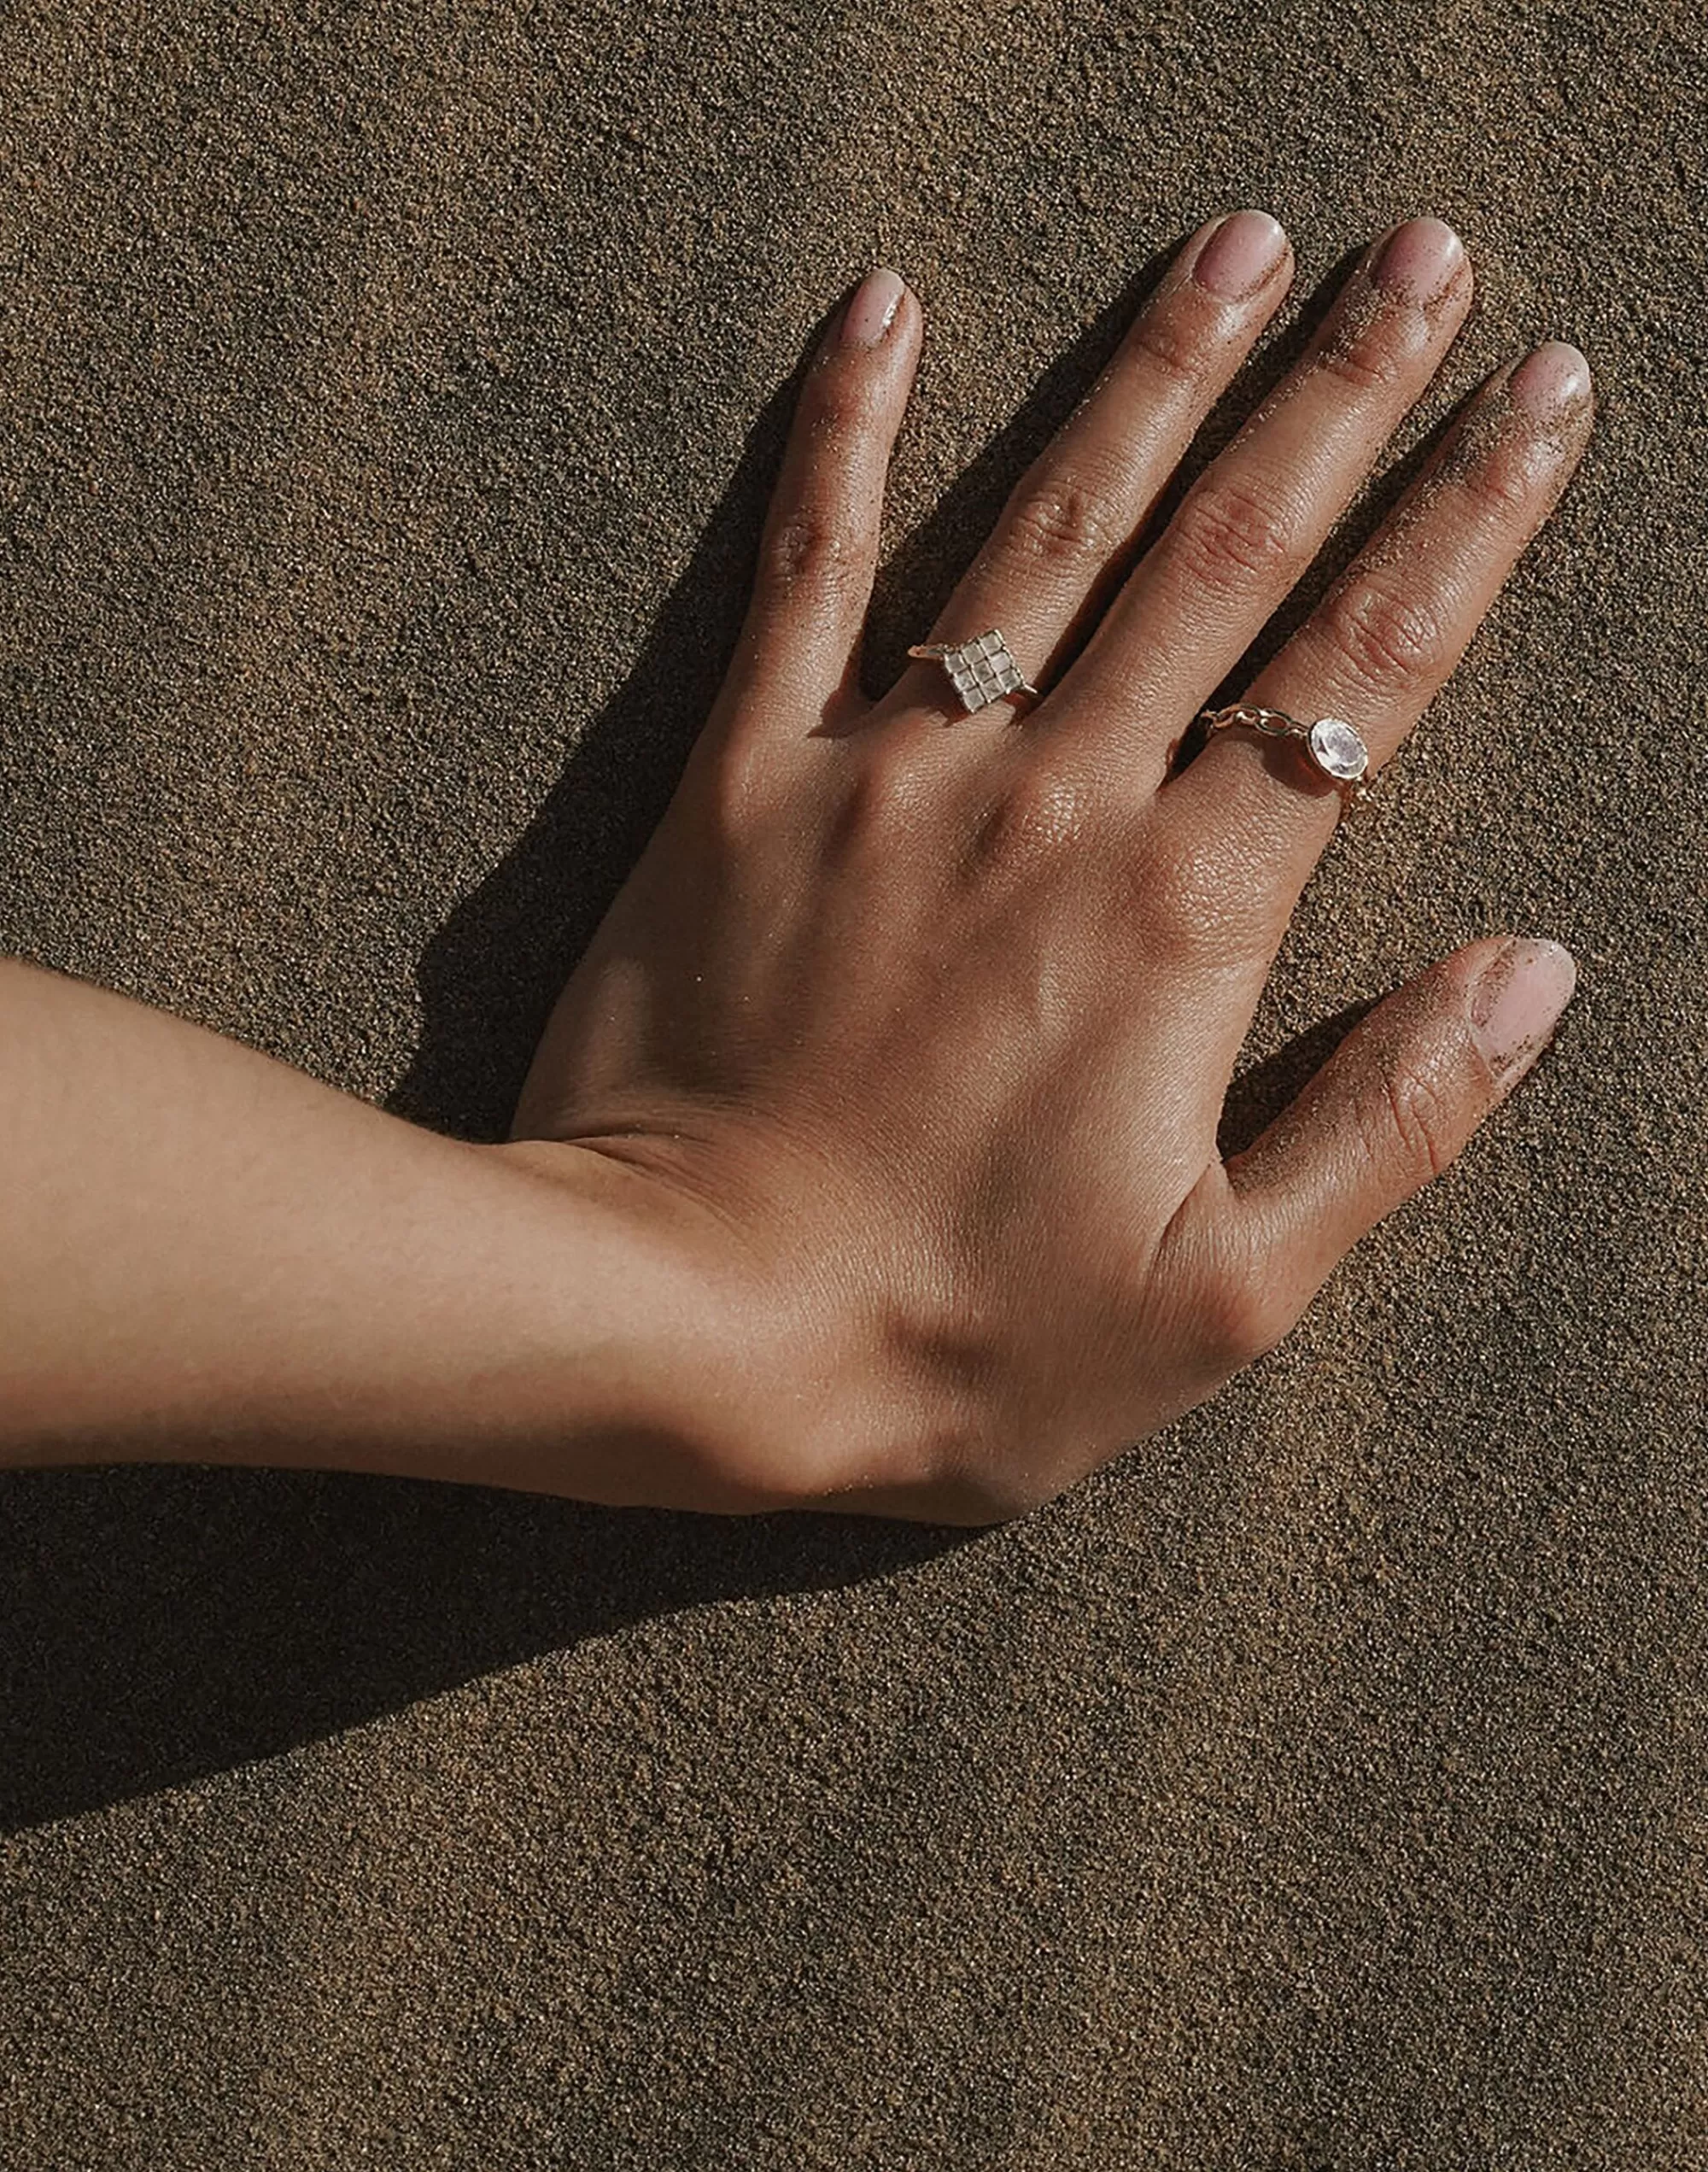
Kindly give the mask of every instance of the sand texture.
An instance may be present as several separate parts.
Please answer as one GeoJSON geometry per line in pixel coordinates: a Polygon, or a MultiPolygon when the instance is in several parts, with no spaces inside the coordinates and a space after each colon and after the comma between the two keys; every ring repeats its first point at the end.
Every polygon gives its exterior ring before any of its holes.
{"type": "Polygon", "coordinates": [[[848,280],[876,260],[907,272],[928,309],[927,360],[898,457],[870,664],[880,682],[928,621],[1020,467],[1091,379],[1167,249],[1218,209],[1267,205],[1296,238],[1299,289],[1219,426],[1273,377],[1353,249],[1411,211],[1454,221],[1481,279],[1474,318],[1395,449],[1403,462],[1483,373],[1535,338],[1575,338],[1597,366],[1602,419],[1588,462],[1354,841],[1343,833],[1306,900],[1249,1050],[1272,1085],[1310,1030],[1472,935],[1510,927],[1571,943],[1582,985],[1555,1049],[1452,1173],[1360,1250],[1282,1349],[1208,1408],[1037,1516],[971,1537],[828,1518],[727,1523],[371,1480],[168,1470],[16,1475],[0,1484],[0,2163],[10,2172],[986,2172],[1699,2171],[1708,2160],[1708,1636],[1705,1636],[1705,869],[1708,865],[1708,519],[1704,519],[1708,33],[1683,4],[1099,5],[709,0],[703,5],[62,5],[0,14],[0,945],[208,1022],[425,1123],[498,1136],[549,1001],[663,807],[724,664],[802,352],[848,280]]]}

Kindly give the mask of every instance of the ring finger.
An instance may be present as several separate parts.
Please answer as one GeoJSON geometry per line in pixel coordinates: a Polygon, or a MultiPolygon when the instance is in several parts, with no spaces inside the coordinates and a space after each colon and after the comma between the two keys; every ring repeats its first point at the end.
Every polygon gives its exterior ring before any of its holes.
{"type": "MultiPolygon", "coordinates": [[[[1551,341],[1486,383],[1403,499],[1305,623],[1270,662],[1243,699],[1307,722],[1325,713],[1348,718],[1366,741],[1372,770],[1394,752],[1454,669],[1520,553],[1551,510],[1586,444],[1594,411],[1588,365],[1576,348],[1551,341]]],[[[1245,903],[1266,940],[1252,967],[1260,976],[1340,812],[1335,787],[1315,772],[1298,745],[1237,729],[1219,733],[1185,770],[1163,787],[1155,811],[1186,847],[1224,850],[1233,837],[1253,877],[1245,903]]]]}

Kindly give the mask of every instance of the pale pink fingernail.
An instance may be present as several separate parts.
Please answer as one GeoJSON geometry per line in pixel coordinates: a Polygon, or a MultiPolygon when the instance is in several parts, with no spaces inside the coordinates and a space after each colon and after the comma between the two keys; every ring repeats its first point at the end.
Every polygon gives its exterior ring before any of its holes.
{"type": "Polygon", "coordinates": [[[905,290],[905,283],[897,272],[885,267],[869,272],[850,300],[844,318],[840,337],[842,345],[858,348],[870,348],[880,342],[894,320],[905,290]]]}
{"type": "Polygon", "coordinates": [[[1216,226],[1201,249],[1192,268],[1194,282],[1220,298],[1237,301],[1255,294],[1278,268],[1287,250],[1287,237],[1278,222],[1268,214],[1256,210],[1243,210],[1227,216],[1216,226]]]}
{"type": "Polygon", "coordinates": [[[1533,416],[1545,416],[1582,401],[1590,391],[1591,372],[1586,358],[1574,345],[1553,340],[1535,348],[1514,372],[1508,382],[1508,395],[1515,405],[1533,416]]]}
{"type": "Polygon", "coordinates": [[[1436,218],[1428,217],[1408,220],[1394,230],[1381,247],[1372,264],[1371,275],[1377,286],[1387,292],[1403,293],[1419,302],[1430,302],[1444,293],[1456,278],[1465,261],[1464,246],[1453,229],[1436,218]]]}
{"type": "Polygon", "coordinates": [[[1541,1053],[1573,992],[1576,978],[1576,961],[1565,947],[1550,940],[1513,939],[1495,956],[1473,986],[1469,1021],[1477,1047],[1497,1080],[1521,1075],[1541,1053]]]}

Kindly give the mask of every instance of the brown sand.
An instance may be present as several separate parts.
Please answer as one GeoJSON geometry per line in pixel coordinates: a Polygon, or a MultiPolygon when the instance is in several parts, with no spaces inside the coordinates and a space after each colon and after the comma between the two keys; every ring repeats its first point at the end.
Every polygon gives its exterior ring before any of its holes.
{"type": "Polygon", "coordinates": [[[8,2168],[1699,2168],[1708,2158],[1703,1450],[1705,809],[1705,34],[1683,5],[1327,8],[873,5],[109,8],[73,0],[3,19],[4,944],[203,1020],[430,1123],[497,1133],[547,1002],[662,805],[722,662],[798,354],[846,279],[881,257],[909,272],[929,307],[929,354],[897,471],[874,675],[925,623],[1021,462],[1090,378],[1162,251],[1211,211],[1255,201],[1286,219],[1302,264],[1296,325],[1347,250],[1412,210],[1454,220],[1480,270],[1478,310],[1406,447],[1517,343],[1564,334],[1598,365],[1604,418],[1589,464],[1394,776],[1385,817],[1330,856],[1257,1029],[1260,1058],[1466,937],[1509,925],[1571,942],[1583,986],[1555,1051],[1450,1176],[1359,1252],[1285,1348],[1209,1408],[1035,1518],[973,1538],[828,1519],[723,1524],[378,1482],[167,1471],[24,1476],[3,1484],[0,2161],[8,2168]]]}

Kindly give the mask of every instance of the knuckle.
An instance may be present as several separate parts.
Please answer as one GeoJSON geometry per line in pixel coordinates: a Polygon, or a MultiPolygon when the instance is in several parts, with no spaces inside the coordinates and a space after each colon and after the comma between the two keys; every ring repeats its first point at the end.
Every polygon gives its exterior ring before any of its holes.
{"type": "Polygon", "coordinates": [[[1405,1173],[1421,1185],[1439,1176],[1454,1158],[1449,1109],[1438,1085],[1425,1068],[1403,1061],[1392,1061],[1381,1074],[1379,1092],[1358,1104],[1363,1119],[1366,1153],[1378,1166],[1390,1166],[1396,1159],[1405,1173]]]}
{"type": "Polygon", "coordinates": [[[864,553],[842,519],[830,508],[804,505],[787,512],[775,524],[767,538],[763,573],[774,586],[790,593],[805,589],[822,594],[835,595],[858,589],[863,577],[864,553]]]}
{"type": "Polygon", "coordinates": [[[1218,1370],[1231,1373],[1255,1361],[1280,1344],[1295,1323],[1298,1313],[1289,1291],[1243,1246],[1221,1260],[1196,1294],[1194,1317],[1199,1338],[1218,1370]]]}
{"type": "Polygon", "coordinates": [[[1252,897],[1249,881],[1242,882],[1229,865],[1225,851],[1211,848],[1201,840],[1164,834],[1151,839],[1149,851],[1134,858],[1132,917],[1143,927],[1148,947],[1158,957],[1177,966],[1221,962],[1237,972],[1268,934],[1266,918],[1252,897]]]}
{"type": "Polygon", "coordinates": [[[1171,389],[1196,395],[1204,381],[1207,364],[1205,344],[1201,331],[1173,310],[1165,308],[1143,316],[1133,328],[1128,341],[1128,355],[1153,386],[1159,382],[1171,389]]]}
{"type": "Polygon", "coordinates": [[[1348,327],[1325,342],[1316,357],[1316,370],[1355,395],[1365,395],[1383,392],[1393,383],[1400,363],[1392,338],[1388,335],[1385,320],[1378,318],[1375,324],[1348,327]]]}
{"type": "Polygon", "coordinates": [[[1200,484],[1187,498],[1176,515],[1174,545],[1190,577],[1214,592],[1267,583],[1289,573],[1297,560],[1300,524],[1296,508],[1272,485],[1250,478],[1227,477],[1200,484]]]}
{"type": "Polygon", "coordinates": [[[1449,641],[1438,607],[1423,594],[1409,594],[1389,582],[1366,577],[1346,588],[1328,608],[1326,633],[1342,664],[1362,690],[1383,695],[1416,682],[1432,682],[1451,662],[1449,641]]]}
{"type": "Polygon", "coordinates": [[[1084,854],[1103,824],[1086,785],[1070,775],[1040,770],[1027,772],[1003,789],[986,805],[975,823],[965,859],[969,873],[999,867],[1024,869],[1069,854],[1084,854]]]}
{"type": "Polygon", "coordinates": [[[1524,525],[1533,518],[1539,496],[1540,465],[1533,448],[1504,439],[1487,447],[1461,471],[1462,483],[1474,507],[1501,526],[1524,525]]]}
{"type": "Polygon", "coordinates": [[[885,407],[885,397],[867,371],[832,368],[823,371],[811,388],[811,397],[804,419],[815,452],[832,451],[874,428],[885,407]]]}
{"type": "Polygon", "coordinates": [[[1019,554],[1032,564],[1057,565],[1071,570],[1105,563],[1121,547],[1117,523],[1107,496],[1091,485],[1067,477],[1021,487],[1004,520],[1005,541],[1019,554]]]}
{"type": "Polygon", "coordinates": [[[712,834],[726,845],[739,845],[748,839],[759,824],[763,809],[771,794],[768,764],[756,735],[733,724],[714,740],[705,734],[689,758],[699,782],[701,805],[710,823],[712,834]]]}
{"type": "Polygon", "coordinates": [[[852,770],[830,820],[828,848],[833,858],[857,858],[863,854],[883,859],[893,854],[898,837],[916,836],[933,796],[934,784],[923,766],[886,746],[874,745],[852,770]]]}

